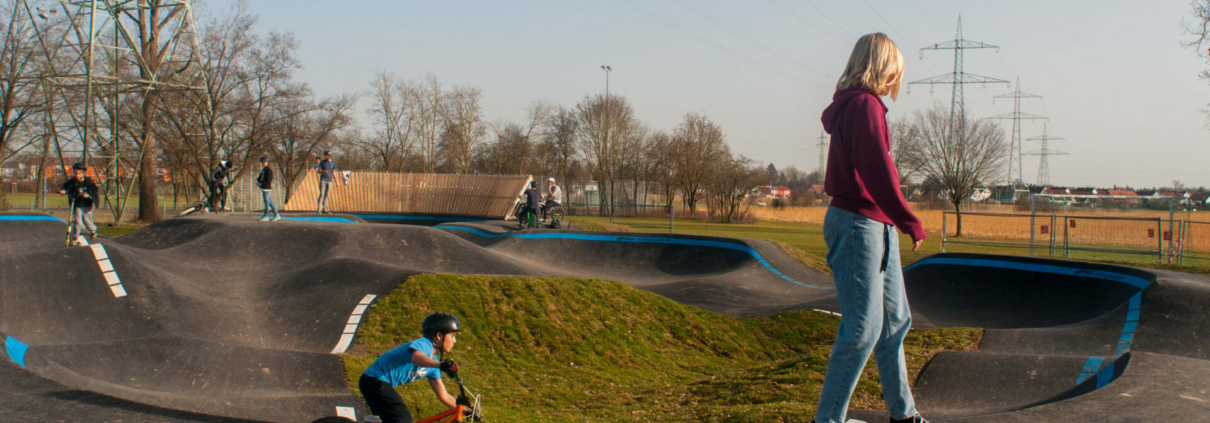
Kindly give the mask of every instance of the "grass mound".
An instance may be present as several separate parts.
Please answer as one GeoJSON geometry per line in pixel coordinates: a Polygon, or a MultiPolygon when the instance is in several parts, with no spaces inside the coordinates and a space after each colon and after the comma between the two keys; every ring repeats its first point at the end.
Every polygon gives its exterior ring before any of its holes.
{"type": "MultiPolygon", "coordinates": [[[[465,327],[451,356],[460,362],[465,383],[482,396],[488,419],[494,422],[568,421],[811,421],[839,318],[811,311],[792,311],[757,319],[736,319],[691,307],[615,282],[586,278],[475,276],[441,274],[414,276],[380,301],[360,328],[358,344],[344,357],[351,388],[356,391],[356,378],[381,354],[398,345],[419,337],[420,321],[431,311],[448,311],[460,317],[465,327]]],[[[909,370],[914,376],[932,355],[941,350],[972,350],[978,343],[982,331],[975,329],[914,330],[906,342],[909,370]]],[[[398,389],[416,417],[434,414],[442,410],[425,383],[414,383],[398,389]]],[[[882,407],[877,376],[871,361],[854,397],[854,407],[882,407]]]]}

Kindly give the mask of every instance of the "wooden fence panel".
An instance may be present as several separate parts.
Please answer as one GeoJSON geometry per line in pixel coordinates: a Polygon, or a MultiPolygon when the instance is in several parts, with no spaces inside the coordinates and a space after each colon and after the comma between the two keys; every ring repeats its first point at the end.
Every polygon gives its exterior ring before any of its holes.
{"type": "MultiPolygon", "coordinates": [[[[516,199],[524,190],[532,179],[530,175],[469,175],[372,172],[352,172],[347,183],[339,173],[330,190],[327,205],[330,212],[369,212],[411,214],[431,214],[501,218],[507,216],[513,209],[516,199]]],[[[319,177],[318,173],[308,172],[295,186],[292,196],[282,209],[286,211],[312,211],[317,209],[319,177]]]]}

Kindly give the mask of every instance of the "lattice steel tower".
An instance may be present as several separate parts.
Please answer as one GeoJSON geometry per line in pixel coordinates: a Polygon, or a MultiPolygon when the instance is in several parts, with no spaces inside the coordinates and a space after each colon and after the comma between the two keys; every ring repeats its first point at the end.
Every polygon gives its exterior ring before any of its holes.
{"type": "Polygon", "coordinates": [[[1041,149],[1025,153],[1022,155],[1035,155],[1040,157],[1038,172],[1038,183],[1041,187],[1049,185],[1049,171],[1048,156],[1057,155],[1068,155],[1068,153],[1060,151],[1049,149],[1048,145],[1048,141],[1053,140],[1064,140],[1064,138],[1051,136],[1047,135],[1047,128],[1044,122],[1043,135],[1029,138],[1026,140],[1035,141],[1042,141],[1041,149]]]}
{"type": "Polygon", "coordinates": [[[1021,112],[1021,98],[1034,98],[1041,99],[1042,97],[1038,95],[1020,92],[1021,87],[1018,76],[1016,83],[1016,90],[1010,93],[993,97],[997,98],[1014,98],[1014,112],[995,116],[990,119],[1012,119],[1012,133],[1007,178],[1007,185],[1014,186],[1024,186],[1022,168],[1022,146],[1020,126],[1020,120],[1047,120],[1047,117],[1021,112]]]}
{"type": "Polygon", "coordinates": [[[916,81],[909,82],[909,90],[911,85],[952,85],[952,96],[950,112],[950,135],[962,139],[962,134],[957,133],[963,129],[963,125],[958,125],[959,122],[965,122],[964,98],[963,85],[968,84],[980,83],[986,85],[990,83],[1003,83],[1011,85],[1010,81],[972,74],[964,73],[964,50],[973,49],[985,49],[994,48],[998,51],[999,47],[980,42],[970,41],[963,38],[961,18],[959,15],[955,40],[935,44],[921,49],[920,56],[923,60],[924,50],[954,50],[954,68],[951,74],[940,75],[916,81]]]}
{"type": "Polygon", "coordinates": [[[126,201],[140,177],[158,177],[156,162],[159,150],[154,131],[163,92],[175,90],[202,90],[206,85],[203,64],[197,58],[200,49],[191,0],[72,0],[50,1],[19,0],[31,22],[37,16],[48,23],[39,27],[37,35],[43,46],[47,46],[47,69],[42,78],[47,104],[46,120],[50,138],[58,145],[79,145],[82,159],[88,165],[94,150],[102,168],[104,201],[118,218],[124,212],[126,201]],[[51,13],[62,18],[49,19],[51,13]],[[40,5],[32,10],[29,3],[40,5]]]}
{"type": "Polygon", "coordinates": [[[817,145],[820,151],[819,164],[817,170],[820,180],[823,180],[825,175],[827,154],[828,138],[826,132],[821,132],[821,136],[819,138],[819,143],[817,145]]]}

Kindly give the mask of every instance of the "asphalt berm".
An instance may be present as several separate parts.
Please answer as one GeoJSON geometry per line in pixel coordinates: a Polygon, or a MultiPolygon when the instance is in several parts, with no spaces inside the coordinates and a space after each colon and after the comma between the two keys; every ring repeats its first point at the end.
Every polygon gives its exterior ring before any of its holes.
{"type": "MultiPolygon", "coordinates": [[[[353,215],[292,215],[278,222],[257,222],[250,213],[169,219],[115,239],[97,239],[92,247],[64,247],[65,221],[28,214],[0,214],[0,335],[8,358],[0,368],[0,421],[146,422],[312,421],[348,406],[363,416],[365,402],[349,393],[339,353],[352,341],[351,317],[412,275],[427,273],[584,276],[612,279],[691,305],[731,316],[760,316],[803,307],[837,311],[830,277],[797,262],[774,244],[759,240],[568,230],[516,230],[514,222],[445,220],[436,224],[389,224],[353,215]]],[[[916,327],[962,326],[987,328],[978,352],[941,352],[921,373],[915,387],[918,406],[934,422],[1139,421],[1198,421],[1210,412],[1210,344],[1204,335],[1210,280],[1193,275],[1069,261],[966,254],[939,254],[917,262],[905,272],[916,327]]],[[[886,412],[855,410],[853,418],[885,422],[886,412]]]]}

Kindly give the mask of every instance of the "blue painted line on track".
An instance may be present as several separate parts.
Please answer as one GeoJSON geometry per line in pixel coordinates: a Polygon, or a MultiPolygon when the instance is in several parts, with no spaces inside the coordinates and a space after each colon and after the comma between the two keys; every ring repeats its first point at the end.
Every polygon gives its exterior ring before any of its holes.
{"type": "Polygon", "coordinates": [[[28,346],[15,338],[8,336],[5,342],[5,350],[10,359],[22,367],[26,367],[25,360],[25,356],[28,349],[28,346]]]}
{"type": "Polygon", "coordinates": [[[306,221],[328,222],[339,223],[356,223],[356,221],[349,219],[345,218],[333,217],[282,217],[283,220],[306,221]]]}
{"type": "Polygon", "coordinates": [[[387,214],[352,214],[356,217],[369,220],[422,220],[446,222],[462,222],[499,220],[500,219],[462,217],[440,216],[395,215],[387,214]]]}
{"type": "Polygon", "coordinates": [[[52,216],[41,216],[33,215],[29,216],[19,215],[4,215],[0,217],[0,221],[50,221],[67,222],[59,218],[52,216]]]}
{"type": "Polygon", "coordinates": [[[779,271],[771,265],[754,249],[745,245],[720,241],[648,236],[628,236],[558,233],[541,233],[519,234],[512,233],[494,234],[472,228],[449,225],[441,225],[433,227],[439,229],[448,229],[465,231],[486,238],[508,237],[522,239],[569,239],[586,241],[603,242],[651,243],[699,246],[728,249],[743,252],[750,255],[769,271],[785,280],[801,286],[817,289],[830,290],[835,288],[811,285],[798,281],[779,271]]]}
{"type": "MultiPolygon", "coordinates": [[[[939,257],[921,260],[904,269],[905,271],[919,265],[940,264],[1008,269],[1103,279],[1127,284],[1136,288],[1140,291],[1130,298],[1125,323],[1114,351],[1113,359],[1120,357],[1131,349],[1140,314],[1142,292],[1151,282],[1142,278],[1117,272],[1053,265],[984,259],[978,259],[951,257],[939,257]]],[[[1103,365],[1103,357],[1089,357],[1076,381],[1077,385],[1091,377],[1094,371],[1097,378],[1097,389],[1104,387],[1113,378],[1113,362],[1099,371],[1095,368],[1103,365]],[[1095,363],[1094,368],[1089,369],[1095,363]]]]}

